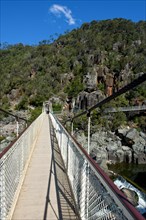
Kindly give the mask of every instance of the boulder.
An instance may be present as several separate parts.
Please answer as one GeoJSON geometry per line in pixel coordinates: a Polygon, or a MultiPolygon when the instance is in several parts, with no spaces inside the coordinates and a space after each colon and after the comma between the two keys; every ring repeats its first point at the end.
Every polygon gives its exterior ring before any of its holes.
{"type": "Polygon", "coordinates": [[[88,146],[87,142],[88,144],[87,139],[87,138],[83,132],[79,133],[81,132],[77,133],[76,132],[75,137],[79,143],[80,144],[87,150],[88,146]]]}
{"type": "Polygon", "coordinates": [[[116,142],[112,142],[108,143],[108,145],[106,146],[106,150],[109,152],[114,152],[118,150],[118,146],[116,142]]]}
{"type": "Polygon", "coordinates": [[[146,134],[142,132],[140,132],[139,134],[146,142],[146,134]]]}
{"type": "Polygon", "coordinates": [[[98,163],[102,163],[100,162],[104,159],[107,159],[107,153],[104,148],[99,148],[95,147],[97,148],[93,148],[90,154],[93,159],[98,163]]]}
{"type": "Polygon", "coordinates": [[[116,153],[118,149],[118,146],[116,142],[111,142],[107,144],[106,148],[108,155],[108,160],[112,160],[113,161],[118,162],[118,158],[116,153]]]}
{"type": "Polygon", "coordinates": [[[91,141],[90,146],[90,151],[91,151],[99,147],[99,146],[96,141],[91,141]]]}
{"type": "Polygon", "coordinates": [[[138,197],[137,193],[133,190],[126,188],[122,188],[121,190],[125,195],[130,202],[135,206],[139,205],[138,204],[139,197],[138,197]]]}
{"type": "MultiPolygon", "coordinates": [[[[92,158],[94,158],[95,159],[98,164],[102,161],[103,165],[105,160],[109,160],[113,162],[111,163],[121,162],[141,164],[146,164],[146,143],[145,138],[144,140],[145,135],[144,133],[140,133],[135,129],[129,129],[127,126],[126,128],[118,129],[118,131],[120,135],[120,137],[116,136],[115,133],[101,129],[96,130],[96,132],[92,134],[91,138],[90,151],[91,155],[92,153],[92,158]],[[128,143],[131,141],[131,144],[128,143]],[[121,140],[123,139],[124,141],[121,140]]],[[[87,137],[81,133],[80,133],[78,137],[78,140],[87,151],[87,137]]]]}
{"type": "Polygon", "coordinates": [[[121,141],[119,139],[117,142],[117,146],[120,148],[122,145],[121,141]]]}
{"type": "Polygon", "coordinates": [[[146,136],[143,132],[139,132],[134,128],[129,129],[127,128],[121,128],[123,129],[118,129],[118,133],[117,134],[122,138],[123,142],[130,147],[134,154],[133,153],[133,158],[131,155],[128,150],[128,147],[123,146],[122,149],[127,151],[125,152],[129,152],[127,153],[125,154],[126,162],[128,159],[129,163],[131,160],[130,158],[132,157],[132,162],[141,164],[145,164],[146,162],[146,155],[145,157],[146,151],[146,136]]]}
{"type": "Polygon", "coordinates": [[[108,159],[108,155],[106,151],[104,150],[101,151],[102,159],[108,159]]]}
{"type": "Polygon", "coordinates": [[[133,156],[133,163],[138,164],[146,164],[146,155],[143,153],[138,151],[134,151],[133,156]]]}
{"type": "Polygon", "coordinates": [[[132,145],[132,149],[135,151],[137,151],[141,152],[146,153],[146,145],[142,143],[138,142],[136,142],[136,143],[132,145]]]}
{"type": "Polygon", "coordinates": [[[93,133],[91,137],[92,141],[97,141],[99,137],[99,132],[94,132],[96,133],[93,133]]]}
{"type": "Polygon", "coordinates": [[[131,151],[131,148],[127,146],[122,146],[122,150],[125,151],[131,151]]]}
{"type": "Polygon", "coordinates": [[[132,161],[132,151],[130,147],[126,146],[122,146],[122,149],[124,153],[124,160],[123,161],[127,163],[131,163],[132,161]]]}
{"type": "Polygon", "coordinates": [[[126,136],[128,129],[129,128],[119,128],[117,131],[119,136],[122,138],[124,137],[122,136],[126,136]]]}
{"type": "Polygon", "coordinates": [[[96,133],[92,134],[91,139],[93,141],[95,141],[101,145],[102,143],[102,145],[105,144],[106,133],[104,131],[102,132],[98,131],[100,132],[94,132],[96,133]]]}
{"type": "Polygon", "coordinates": [[[134,128],[133,128],[129,130],[126,135],[127,140],[129,140],[133,142],[135,142],[135,138],[136,140],[139,136],[139,132],[134,128]]]}
{"type": "Polygon", "coordinates": [[[116,152],[116,154],[115,154],[117,157],[118,162],[120,163],[124,161],[124,151],[122,149],[118,149],[116,152]]]}

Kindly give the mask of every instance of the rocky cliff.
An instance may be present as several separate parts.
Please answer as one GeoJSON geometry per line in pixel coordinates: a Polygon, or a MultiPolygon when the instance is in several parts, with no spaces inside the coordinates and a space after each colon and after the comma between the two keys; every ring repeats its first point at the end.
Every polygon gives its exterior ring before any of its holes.
{"type": "MultiPolygon", "coordinates": [[[[107,164],[116,163],[120,163],[122,162],[140,164],[146,164],[146,134],[142,132],[138,132],[135,128],[131,129],[130,127],[127,127],[123,128],[118,128],[117,133],[106,130],[100,129],[93,133],[91,137],[90,152],[91,157],[106,170],[107,170],[107,164]]],[[[75,134],[75,136],[81,145],[87,149],[87,138],[84,133],[80,131],[75,134]]]]}

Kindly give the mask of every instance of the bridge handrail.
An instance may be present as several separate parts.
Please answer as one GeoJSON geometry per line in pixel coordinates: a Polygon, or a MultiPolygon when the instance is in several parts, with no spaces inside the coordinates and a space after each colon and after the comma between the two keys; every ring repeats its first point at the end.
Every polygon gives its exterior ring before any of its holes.
{"type": "Polygon", "coordinates": [[[45,113],[43,113],[20,135],[18,139],[11,144],[1,153],[0,154],[0,193],[1,191],[0,198],[0,219],[2,220],[6,220],[9,213],[16,202],[17,196],[19,192],[19,184],[21,184],[23,175],[23,171],[26,169],[27,165],[28,158],[30,158],[30,156],[33,150],[33,147],[37,137],[37,135],[41,127],[43,117],[45,113]]]}
{"type": "Polygon", "coordinates": [[[97,214],[101,215],[100,211],[102,210],[98,211],[98,201],[96,205],[93,201],[98,199],[99,197],[102,198],[102,203],[104,203],[104,209],[106,209],[106,215],[105,213],[100,216],[100,219],[105,219],[105,215],[106,217],[110,217],[106,219],[131,219],[129,220],[135,219],[139,219],[143,220],[144,219],[140,213],[136,209],[126,198],[123,194],[114,184],[110,179],[104,172],[94,161],[83,148],[82,146],[78,144],[76,140],[71,136],[53,114],[50,113],[50,117],[52,122],[55,129],[57,139],[67,171],[71,184],[75,197],[75,198],[80,215],[82,219],[97,219],[97,214]],[[97,184],[101,191],[101,193],[97,188],[97,184]],[[108,203],[111,201],[111,204],[108,203]]]}

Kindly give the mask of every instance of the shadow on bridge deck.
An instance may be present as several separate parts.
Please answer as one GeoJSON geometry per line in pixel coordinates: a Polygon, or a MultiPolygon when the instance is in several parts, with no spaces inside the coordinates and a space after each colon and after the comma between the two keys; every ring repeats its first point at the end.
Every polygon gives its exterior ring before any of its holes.
{"type": "Polygon", "coordinates": [[[24,180],[18,200],[14,211],[12,219],[15,220],[43,220],[47,219],[52,220],[72,220],[79,219],[78,215],[75,209],[75,204],[73,196],[65,169],[64,165],[52,126],[50,128],[48,117],[46,114],[41,131],[38,137],[32,157],[24,180]]]}

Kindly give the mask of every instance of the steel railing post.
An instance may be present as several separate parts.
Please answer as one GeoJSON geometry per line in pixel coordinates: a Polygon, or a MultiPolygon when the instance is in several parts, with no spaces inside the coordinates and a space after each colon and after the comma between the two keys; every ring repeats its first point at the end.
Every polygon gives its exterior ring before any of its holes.
{"type": "Polygon", "coordinates": [[[17,138],[19,135],[19,121],[17,116],[16,118],[16,132],[17,138]]]}
{"type": "Polygon", "coordinates": [[[71,122],[71,135],[73,135],[73,119],[71,122]]]}
{"type": "Polygon", "coordinates": [[[88,154],[90,154],[90,125],[91,123],[90,112],[87,113],[88,121],[88,154]]]}

